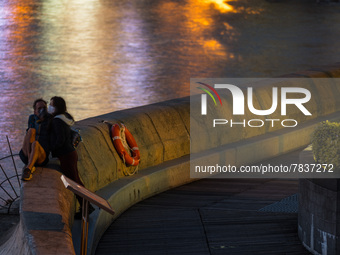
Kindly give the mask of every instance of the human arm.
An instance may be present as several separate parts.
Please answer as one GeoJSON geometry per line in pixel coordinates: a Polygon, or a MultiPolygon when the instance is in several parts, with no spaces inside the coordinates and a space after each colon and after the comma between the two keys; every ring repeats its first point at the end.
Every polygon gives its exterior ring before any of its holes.
{"type": "Polygon", "coordinates": [[[31,128],[35,128],[35,125],[36,119],[34,114],[31,114],[28,119],[28,126],[26,130],[26,132],[31,128]]]}

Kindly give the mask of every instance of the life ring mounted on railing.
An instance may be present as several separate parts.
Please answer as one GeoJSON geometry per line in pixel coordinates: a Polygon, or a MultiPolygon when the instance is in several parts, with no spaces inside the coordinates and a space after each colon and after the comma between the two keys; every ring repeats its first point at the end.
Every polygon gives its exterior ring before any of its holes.
{"type": "Polygon", "coordinates": [[[113,143],[116,150],[119,155],[123,160],[125,164],[132,166],[136,166],[139,164],[140,160],[140,152],[136,142],[134,138],[130,132],[124,124],[120,124],[122,125],[122,127],[117,124],[113,124],[111,128],[110,132],[113,143]],[[123,143],[121,135],[121,128],[125,136],[127,144],[131,151],[131,156],[130,154],[124,146],[123,143]]]}

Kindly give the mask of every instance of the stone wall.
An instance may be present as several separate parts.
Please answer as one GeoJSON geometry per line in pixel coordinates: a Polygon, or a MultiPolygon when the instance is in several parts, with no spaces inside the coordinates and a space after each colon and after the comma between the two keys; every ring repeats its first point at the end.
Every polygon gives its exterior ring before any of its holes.
{"type": "MultiPolygon", "coordinates": [[[[299,179],[299,202],[298,225],[298,234],[300,239],[303,244],[312,254],[335,255],[340,253],[340,234],[338,230],[340,226],[340,180],[335,178],[331,179],[299,179]]],[[[300,153],[300,164],[310,164],[315,163],[312,152],[312,147],[310,146],[300,153]]],[[[335,169],[334,171],[339,171],[339,169],[335,169]]]]}
{"type": "Polygon", "coordinates": [[[189,123],[190,105],[189,98],[183,98],[116,112],[78,122],[76,128],[80,129],[83,141],[78,148],[79,161],[78,164],[80,174],[86,187],[93,191],[97,190],[120,178],[125,176],[124,172],[129,171],[133,171],[135,167],[127,167],[117,154],[110,136],[110,125],[122,121],[133,135],[140,149],[141,159],[138,169],[139,171],[162,163],[167,161],[181,157],[190,153],[189,123]]]}
{"type": "MultiPolygon", "coordinates": [[[[80,174],[85,184],[90,190],[95,191],[124,176],[124,172],[133,171],[133,167],[126,167],[114,148],[109,133],[109,123],[123,122],[133,134],[140,149],[141,161],[138,167],[140,171],[167,161],[190,154],[190,98],[186,97],[131,109],[119,111],[81,121],[76,124],[84,138],[78,149],[80,174]]],[[[312,93],[312,99],[304,105],[314,115],[306,117],[297,107],[288,106],[289,118],[297,120],[300,125],[327,115],[340,111],[340,81],[336,86],[331,79],[317,79],[321,78],[335,78],[340,77],[340,63],[321,68],[285,75],[280,78],[312,78],[299,83],[299,86],[306,88],[312,93]]],[[[221,134],[212,129],[209,121],[203,122],[192,117],[191,121],[202,122],[200,139],[191,140],[192,154],[203,150],[238,142],[262,135],[283,130],[282,126],[278,125],[271,127],[271,123],[267,122],[263,128],[234,128],[224,129],[221,134]]],[[[269,109],[272,103],[272,86],[279,87],[278,88],[297,85],[283,82],[283,79],[276,78],[266,80],[254,85],[254,101],[257,109],[269,109]]],[[[221,109],[220,115],[223,119],[228,113],[231,117],[232,101],[231,95],[222,96],[222,105],[230,105],[221,109]]],[[[291,150],[298,148],[295,144],[296,136],[290,141],[285,141],[285,147],[291,146],[291,150]]],[[[255,116],[247,110],[243,119],[261,118],[261,116],[255,116]]],[[[271,114],[271,119],[282,119],[279,110],[271,114]]],[[[305,145],[312,131],[305,131],[302,135],[306,138],[301,146],[305,145]]],[[[200,105],[199,97],[195,97],[191,99],[200,105]]],[[[208,111],[216,111],[216,109],[208,107],[208,111]]],[[[283,148],[282,153],[287,152],[288,148],[283,148]]]]}

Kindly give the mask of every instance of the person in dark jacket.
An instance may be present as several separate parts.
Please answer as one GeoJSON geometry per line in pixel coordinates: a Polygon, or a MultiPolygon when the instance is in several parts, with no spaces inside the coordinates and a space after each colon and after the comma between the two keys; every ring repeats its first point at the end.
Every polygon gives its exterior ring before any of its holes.
{"type": "Polygon", "coordinates": [[[72,144],[71,135],[71,127],[74,123],[74,119],[67,111],[66,104],[65,100],[61,97],[56,96],[51,98],[50,103],[48,107],[48,111],[53,117],[51,123],[50,144],[50,148],[52,153],[52,157],[56,157],[60,160],[60,164],[62,172],[65,176],[71,179],[84,187],[83,183],[79,177],[77,165],[78,155],[75,149],[72,144]]]}
{"type": "Polygon", "coordinates": [[[44,166],[48,163],[49,149],[49,143],[48,124],[51,117],[47,112],[47,102],[40,98],[35,100],[33,104],[34,114],[30,115],[28,121],[28,126],[24,140],[22,148],[19,153],[20,158],[25,164],[22,175],[22,180],[27,181],[31,179],[36,166],[44,166]]]}
{"type": "MultiPolygon", "coordinates": [[[[64,175],[84,187],[84,185],[79,176],[77,164],[78,158],[77,152],[73,146],[71,136],[71,127],[74,123],[74,118],[68,113],[65,100],[61,97],[56,96],[51,98],[50,103],[48,107],[48,112],[52,114],[53,118],[50,125],[50,146],[52,157],[56,157],[60,160],[60,164],[61,170],[64,175]]],[[[76,196],[81,207],[82,205],[82,199],[78,196],[76,196]]],[[[76,214],[76,218],[80,218],[81,214],[81,211],[76,214]]],[[[90,213],[95,209],[90,205],[89,210],[90,213]]]]}

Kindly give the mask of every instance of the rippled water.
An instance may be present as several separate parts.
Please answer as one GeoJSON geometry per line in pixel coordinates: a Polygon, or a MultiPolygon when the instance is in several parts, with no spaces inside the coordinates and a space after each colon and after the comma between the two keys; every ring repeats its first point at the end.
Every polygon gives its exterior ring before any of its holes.
{"type": "Polygon", "coordinates": [[[272,2],[261,0],[244,0],[234,1],[210,0],[0,0],[0,109],[2,116],[0,120],[0,157],[8,154],[5,135],[9,135],[14,151],[18,152],[26,127],[27,117],[32,111],[31,103],[38,97],[48,99],[55,95],[63,96],[66,100],[70,111],[77,120],[117,110],[189,95],[189,78],[194,77],[261,77],[277,75],[339,61],[340,19],[340,5],[317,5],[315,1],[291,0],[272,2]]]}

